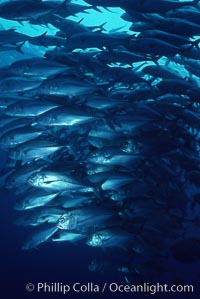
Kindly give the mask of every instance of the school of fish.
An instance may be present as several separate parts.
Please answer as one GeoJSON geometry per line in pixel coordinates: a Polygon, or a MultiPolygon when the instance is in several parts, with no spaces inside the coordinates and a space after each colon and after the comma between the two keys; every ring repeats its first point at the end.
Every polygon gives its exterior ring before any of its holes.
{"type": "Polygon", "coordinates": [[[22,248],[26,250],[37,247],[47,241],[50,247],[52,242],[74,243],[87,250],[87,246],[105,248],[103,261],[94,259],[89,267],[90,271],[102,271],[109,269],[121,272],[129,282],[133,277],[144,277],[147,273],[162,269],[168,256],[172,255],[183,262],[192,261],[200,256],[200,240],[197,235],[191,238],[187,227],[194,229],[199,233],[200,221],[199,210],[200,192],[200,1],[156,0],[85,0],[85,5],[74,1],[44,0],[13,0],[0,3],[0,20],[16,22],[25,28],[28,24],[35,28],[40,25],[44,32],[35,36],[19,32],[13,27],[0,30],[0,49],[2,58],[5,51],[18,57],[0,68],[0,149],[6,153],[6,166],[1,171],[1,187],[9,190],[16,195],[17,225],[30,226],[33,233],[28,236],[22,248]],[[68,17],[82,13],[87,15],[94,11],[98,13],[109,12],[116,8],[122,8],[121,19],[130,24],[128,31],[120,27],[112,30],[106,30],[106,23],[95,26],[83,25],[83,20],[73,20],[68,17]],[[181,249],[188,243],[197,249],[184,259],[181,249]],[[43,50],[27,58],[26,48],[43,50]],[[54,35],[48,32],[49,25],[57,31],[54,35]],[[109,258],[110,254],[117,254],[118,258],[109,258]]]}

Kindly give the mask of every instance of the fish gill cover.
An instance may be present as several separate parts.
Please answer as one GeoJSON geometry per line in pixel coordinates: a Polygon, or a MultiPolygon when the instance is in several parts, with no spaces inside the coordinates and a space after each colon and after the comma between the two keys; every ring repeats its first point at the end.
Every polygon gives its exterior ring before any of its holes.
{"type": "Polygon", "coordinates": [[[159,268],[164,270],[170,255],[182,262],[191,262],[200,257],[199,225],[200,165],[200,103],[200,49],[200,10],[199,1],[145,0],[100,0],[74,1],[17,0],[0,2],[0,49],[1,53],[0,86],[1,99],[0,146],[7,156],[6,166],[1,170],[1,187],[12,191],[16,195],[17,225],[29,227],[30,233],[22,246],[25,251],[40,246],[44,243],[61,242],[67,247],[70,241],[87,250],[87,246],[104,248],[103,260],[94,259],[89,267],[90,271],[119,271],[130,282],[135,278],[143,279],[148,275],[156,275],[159,268]],[[184,248],[194,248],[185,253],[184,248]],[[117,253],[117,258],[111,258],[117,253]]]}

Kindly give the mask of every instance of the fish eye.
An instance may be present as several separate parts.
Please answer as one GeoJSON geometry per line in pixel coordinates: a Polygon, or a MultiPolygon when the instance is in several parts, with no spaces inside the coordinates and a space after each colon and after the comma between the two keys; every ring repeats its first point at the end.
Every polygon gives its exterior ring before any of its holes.
{"type": "Polygon", "coordinates": [[[59,220],[59,223],[63,223],[61,224],[65,223],[66,219],[66,216],[62,216],[59,220]]]}
{"type": "Polygon", "coordinates": [[[58,220],[58,224],[63,224],[67,222],[67,220],[68,216],[66,215],[62,215],[58,220]]]}

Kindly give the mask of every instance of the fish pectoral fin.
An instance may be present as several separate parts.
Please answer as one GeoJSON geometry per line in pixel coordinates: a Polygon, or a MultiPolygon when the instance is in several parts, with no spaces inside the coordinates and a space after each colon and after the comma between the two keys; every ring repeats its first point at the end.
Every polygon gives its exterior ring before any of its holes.
{"type": "MultiPolygon", "coordinates": [[[[55,180],[51,180],[53,181],[48,181],[43,183],[44,185],[48,185],[54,182],[55,182],[55,180]]],[[[56,182],[57,182],[58,181],[56,181],[56,182]]]]}

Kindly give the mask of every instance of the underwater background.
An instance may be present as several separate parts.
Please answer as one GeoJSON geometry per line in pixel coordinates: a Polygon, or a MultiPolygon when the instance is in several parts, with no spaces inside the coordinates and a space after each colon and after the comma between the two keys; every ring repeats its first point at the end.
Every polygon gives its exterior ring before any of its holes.
{"type": "Polygon", "coordinates": [[[199,145],[200,51],[200,1],[180,1],[160,0],[144,1],[118,0],[58,1],[26,0],[0,1],[0,102],[1,118],[0,122],[1,174],[0,182],[1,214],[0,220],[1,234],[1,289],[6,299],[16,295],[22,298],[58,297],[67,296],[99,297],[166,298],[173,297],[192,298],[198,295],[200,275],[199,205],[200,183],[199,145]],[[76,282],[83,284],[91,282],[101,285],[113,282],[120,284],[164,283],[179,285],[190,284],[194,285],[194,293],[157,294],[115,293],[78,293],[62,294],[27,292],[26,283],[59,282],[71,285],[76,282]]]}

